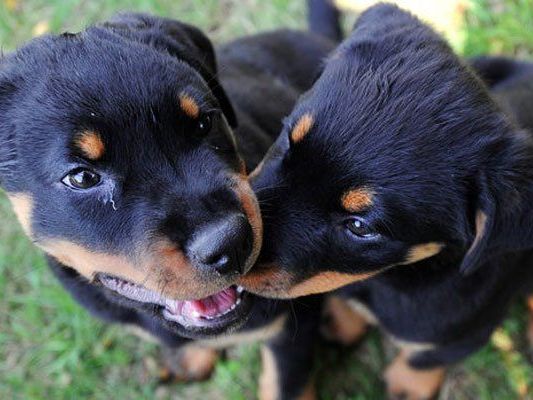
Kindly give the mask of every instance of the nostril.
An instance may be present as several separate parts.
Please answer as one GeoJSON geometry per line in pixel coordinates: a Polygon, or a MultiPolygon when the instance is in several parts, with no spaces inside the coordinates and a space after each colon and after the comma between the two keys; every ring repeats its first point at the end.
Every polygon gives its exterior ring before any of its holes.
{"type": "Polygon", "coordinates": [[[251,253],[253,246],[253,233],[251,227],[244,215],[237,214],[211,224],[200,231],[189,245],[187,251],[190,257],[195,260],[199,268],[215,271],[220,275],[243,274],[246,268],[246,263],[251,253]]]}
{"type": "Polygon", "coordinates": [[[232,265],[231,260],[229,256],[225,254],[221,255],[214,256],[207,260],[206,264],[214,268],[216,272],[222,275],[228,274],[228,273],[232,272],[232,265]]]}

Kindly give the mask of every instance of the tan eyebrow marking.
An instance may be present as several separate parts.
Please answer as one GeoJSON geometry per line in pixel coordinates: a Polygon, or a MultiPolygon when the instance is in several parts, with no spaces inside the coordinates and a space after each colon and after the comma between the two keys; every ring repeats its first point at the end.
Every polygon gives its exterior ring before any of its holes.
{"type": "Polygon", "coordinates": [[[92,160],[96,160],[100,158],[104,155],[105,151],[105,146],[101,137],[97,132],[88,130],[82,132],[79,136],[76,141],[76,145],[83,153],[86,157],[92,160]]]}
{"type": "Polygon", "coordinates": [[[180,102],[180,106],[184,113],[191,118],[197,118],[199,115],[199,107],[197,102],[189,95],[185,93],[181,93],[179,97],[180,102]]]}
{"type": "Polygon", "coordinates": [[[309,113],[306,113],[299,119],[292,130],[291,134],[292,142],[296,143],[300,142],[309,132],[313,126],[314,120],[313,116],[309,113]]]}
{"type": "Polygon", "coordinates": [[[344,209],[350,212],[359,212],[369,207],[373,204],[373,200],[375,193],[370,189],[366,187],[362,187],[350,190],[343,194],[341,199],[341,203],[344,209]]]}

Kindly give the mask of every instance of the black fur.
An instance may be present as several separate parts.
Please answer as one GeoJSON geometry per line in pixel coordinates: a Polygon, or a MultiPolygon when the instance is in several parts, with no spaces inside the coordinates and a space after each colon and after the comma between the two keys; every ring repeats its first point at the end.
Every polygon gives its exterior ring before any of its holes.
{"type": "MultiPolygon", "coordinates": [[[[359,280],[375,273],[376,277],[344,288],[339,293],[360,300],[372,310],[385,330],[403,341],[434,344],[434,350],[417,353],[410,360],[413,367],[424,368],[447,365],[463,358],[485,343],[504,316],[513,297],[528,290],[533,282],[531,250],[532,245],[533,151],[530,133],[515,126],[491,97],[484,83],[456,56],[442,38],[410,14],[392,5],[377,5],[361,15],[350,37],[334,51],[318,81],[299,101],[253,183],[261,202],[265,225],[264,245],[259,264],[244,280],[250,289],[276,297],[293,296],[293,291],[324,271],[341,273],[359,280]],[[367,188],[372,194],[371,204],[357,212],[348,212],[341,204],[342,195],[353,188],[367,188]],[[307,113],[315,119],[309,134],[295,144],[289,134],[301,116],[307,113]],[[443,248],[411,263],[414,248],[431,242],[443,248]],[[263,280],[262,276],[284,278],[263,280]]],[[[524,127],[531,128],[532,77],[530,65],[501,60],[477,60],[474,64],[490,83],[494,94],[524,127]]],[[[307,293],[322,291],[327,286],[314,284],[307,293]]]]}

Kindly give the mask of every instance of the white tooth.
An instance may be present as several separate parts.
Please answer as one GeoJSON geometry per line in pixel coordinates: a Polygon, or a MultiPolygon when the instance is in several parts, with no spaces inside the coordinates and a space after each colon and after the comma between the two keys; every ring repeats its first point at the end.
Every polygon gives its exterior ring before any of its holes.
{"type": "Polygon", "coordinates": [[[240,298],[236,300],[238,301],[235,302],[235,306],[239,304],[240,304],[241,300],[240,298]]]}
{"type": "Polygon", "coordinates": [[[237,290],[236,288],[237,293],[242,293],[244,290],[244,288],[240,286],[237,286],[237,290]]]}
{"type": "Polygon", "coordinates": [[[194,310],[193,310],[191,314],[192,317],[195,318],[200,318],[200,313],[198,311],[194,310]]]}

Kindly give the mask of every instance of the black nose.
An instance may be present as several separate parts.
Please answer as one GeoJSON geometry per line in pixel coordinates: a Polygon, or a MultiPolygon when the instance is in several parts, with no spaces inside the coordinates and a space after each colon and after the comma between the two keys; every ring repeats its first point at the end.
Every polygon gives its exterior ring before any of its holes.
{"type": "Polygon", "coordinates": [[[253,242],[253,233],[250,225],[244,215],[240,214],[235,214],[209,225],[199,232],[189,247],[189,252],[192,259],[196,260],[200,267],[212,269],[222,275],[233,274],[241,274],[245,273],[245,264],[252,250],[253,242]]]}

